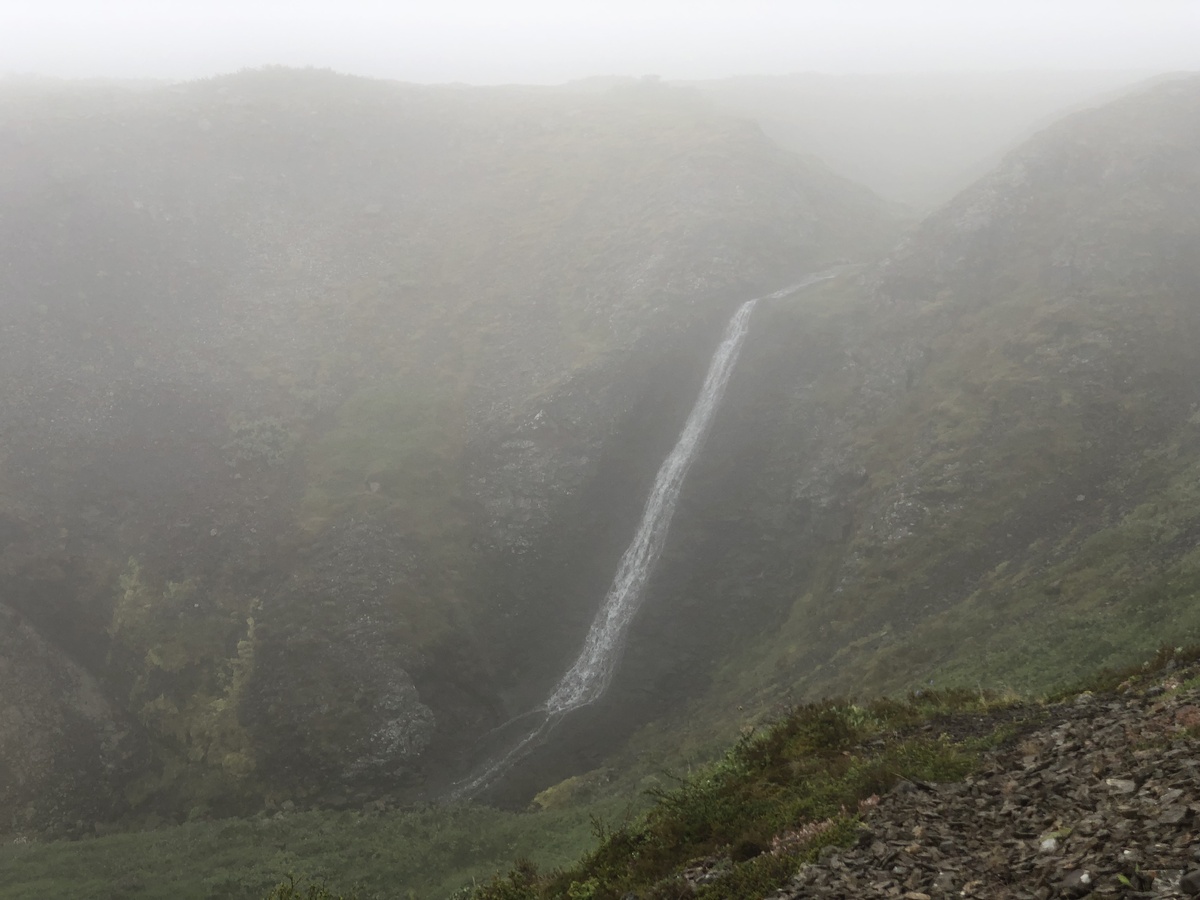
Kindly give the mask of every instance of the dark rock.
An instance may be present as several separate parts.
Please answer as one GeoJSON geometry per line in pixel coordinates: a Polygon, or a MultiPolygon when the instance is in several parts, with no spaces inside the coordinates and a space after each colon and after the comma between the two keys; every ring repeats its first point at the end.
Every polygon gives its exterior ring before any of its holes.
{"type": "MultiPolygon", "coordinates": [[[[91,818],[102,819],[121,811],[121,801],[111,790],[111,781],[117,773],[128,773],[134,764],[145,762],[144,749],[130,720],[110,702],[101,685],[83,668],[75,664],[10,607],[0,604],[0,808],[6,811],[0,830],[17,821],[16,810],[29,809],[43,800],[50,809],[61,804],[85,812],[91,818]]],[[[35,812],[22,826],[50,826],[35,812]]]]}
{"type": "Polygon", "coordinates": [[[1136,782],[1126,779],[1108,778],[1105,783],[1114,793],[1123,794],[1133,793],[1137,788],[1136,782]]]}
{"type": "Polygon", "coordinates": [[[1159,815],[1157,820],[1159,824],[1170,825],[1177,825],[1183,823],[1191,817],[1191,812],[1186,806],[1180,805],[1174,805],[1168,807],[1159,815]]]}
{"type": "Polygon", "coordinates": [[[1188,872],[1180,879],[1179,888],[1185,895],[1194,896],[1200,894],[1200,869],[1196,869],[1188,872]]]}
{"type": "Polygon", "coordinates": [[[1067,873],[1060,886],[1063,892],[1072,897],[1081,897],[1091,892],[1094,887],[1094,877],[1088,870],[1078,869],[1067,873]]]}

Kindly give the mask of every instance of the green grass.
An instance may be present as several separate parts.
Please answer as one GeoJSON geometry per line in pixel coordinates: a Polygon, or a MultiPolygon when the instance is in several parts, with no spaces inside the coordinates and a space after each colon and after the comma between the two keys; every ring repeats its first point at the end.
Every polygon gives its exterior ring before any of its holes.
{"type": "MultiPolygon", "coordinates": [[[[157,898],[176,900],[357,900],[454,897],[464,900],[619,900],[631,892],[644,900],[690,897],[700,900],[733,900],[770,894],[828,845],[844,846],[860,838],[862,811],[900,779],[934,782],[957,781],[976,768],[983,752],[1013,739],[1023,725],[1041,721],[1045,705],[976,691],[942,690],[868,702],[828,701],[800,706],[761,730],[748,729],[719,760],[649,789],[636,804],[628,802],[631,781],[621,778],[607,793],[596,778],[580,776],[542,794],[528,813],[514,813],[471,805],[378,813],[313,811],[204,822],[69,842],[13,843],[0,847],[3,900],[65,896],[86,900],[157,898]],[[682,873],[695,865],[720,876],[706,885],[688,884],[682,873]]],[[[1105,692],[1137,686],[1200,659],[1200,647],[1162,649],[1144,664],[1094,673],[1050,699],[1059,702],[1082,690],[1105,692]]]]}
{"type": "Polygon", "coordinates": [[[79,899],[258,900],[273,891],[272,900],[331,900],[335,898],[441,898],[456,893],[494,900],[503,897],[618,897],[628,889],[648,890],[647,897],[675,896],[677,869],[692,858],[722,856],[728,874],[701,896],[740,898],[779,884],[825,843],[850,841],[856,833],[858,801],[887,788],[898,776],[934,780],[961,777],[993,736],[981,735],[962,740],[916,727],[927,719],[992,708],[994,700],[962,692],[867,704],[823,703],[801,708],[762,733],[747,733],[725,757],[664,789],[663,781],[640,797],[626,778],[607,791],[579,778],[541,796],[531,812],[519,813],[469,806],[375,813],[312,811],[212,821],[70,841],[13,843],[0,847],[3,900],[69,896],[79,899]],[[515,858],[523,862],[505,879],[493,878],[515,858]],[[764,852],[779,835],[784,852],[764,852]],[[639,818],[630,818],[653,801],[653,807],[639,818]]]}
{"type": "Polygon", "coordinates": [[[605,833],[600,846],[569,868],[544,874],[527,859],[470,895],[475,900],[541,900],[547,898],[618,900],[631,892],[642,898],[741,898],[764,895],[784,884],[803,862],[813,859],[823,845],[848,843],[857,837],[860,805],[890,788],[900,777],[939,782],[959,779],[976,767],[979,753],[1010,733],[998,725],[954,737],[955,722],[1002,707],[1007,703],[969,691],[915,694],[905,701],[881,700],[866,704],[824,702],[800,707],[760,734],[748,732],[721,760],[666,790],[653,790],[655,805],[638,820],[605,833]],[[700,861],[722,877],[702,887],[689,886],[680,873],[700,861]]]}
{"type": "Polygon", "coordinates": [[[310,881],[303,879],[297,880],[295,876],[289,874],[286,879],[281,882],[267,895],[266,900],[357,900],[351,895],[345,895],[333,892],[321,881],[310,881]]]}
{"type": "MultiPolygon", "coordinates": [[[[957,781],[978,767],[983,752],[1016,739],[1023,725],[1034,725],[1045,717],[1047,704],[959,689],[912,694],[905,700],[883,699],[864,704],[826,701],[797,708],[760,733],[748,732],[721,760],[680,781],[672,791],[654,790],[655,806],[635,821],[606,833],[599,846],[569,868],[542,873],[532,860],[521,860],[506,874],[469,894],[470,900],[616,900],[632,894],[644,900],[741,900],[769,895],[828,845],[846,846],[861,837],[861,812],[900,779],[933,782],[957,781]],[[703,885],[688,882],[683,873],[698,866],[720,877],[703,885]]],[[[1067,701],[1082,691],[1107,692],[1142,687],[1200,659],[1200,646],[1163,648],[1143,663],[1091,673],[1046,702],[1067,701]]]]}
{"type": "Polygon", "coordinates": [[[629,809],[626,801],[610,798],[568,808],[542,812],[519,813],[469,806],[380,813],[312,811],[244,819],[192,823],[150,831],[116,834],[76,841],[0,845],[0,897],[4,900],[44,900],[48,897],[71,897],[75,900],[259,900],[291,872],[298,877],[297,888],[307,892],[309,882],[326,885],[333,893],[352,893],[362,900],[374,898],[443,898],[472,881],[483,882],[519,855],[550,867],[565,865],[595,845],[593,818],[620,819],[629,809]]]}

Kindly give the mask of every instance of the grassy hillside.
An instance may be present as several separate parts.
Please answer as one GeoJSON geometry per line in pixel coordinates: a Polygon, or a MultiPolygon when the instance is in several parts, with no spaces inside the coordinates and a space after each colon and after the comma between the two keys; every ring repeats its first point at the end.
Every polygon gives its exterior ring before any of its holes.
{"type": "Polygon", "coordinates": [[[0,847],[1,895],[8,900],[68,895],[85,900],[106,900],[115,896],[153,900],[206,900],[218,897],[234,900],[260,900],[289,872],[302,879],[373,897],[444,898],[475,880],[481,884],[519,855],[551,868],[569,864],[594,844],[592,816],[619,822],[632,807],[623,800],[609,799],[586,807],[532,814],[505,812],[484,808],[324,812],[276,811],[247,819],[189,823],[148,830],[97,836],[74,842],[8,843],[0,847]]]}
{"type": "Polygon", "coordinates": [[[1195,505],[1189,500],[1200,453],[1196,428],[1200,269],[1183,247],[1200,238],[1200,134],[1196,130],[1197,81],[1187,78],[1064,120],[1015,152],[993,173],[923,222],[881,267],[762,309],[724,410],[688,490],[688,509],[662,574],[661,612],[647,625],[647,650],[686,609],[697,632],[696,651],[714,630],[742,629],[745,649],[722,660],[711,680],[711,699],[688,715],[720,717],[752,695],[764,703],[843,692],[860,695],[900,688],[999,685],[1025,690],[1048,690],[1100,666],[1126,664],[1160,644],[1195,641],[1195,505]]]}
{"type": "MultiPolygon", "coordinates": [[[[7,885],[1,895],[12,900],[68,890],[83,900],[112,896],[115,889],[128,898],[261,898],[288,871],[361,897],[445,897],[473,883],[484,885],[513,859],[524,860],[516,884],[536,884],[535,869],[549,874],[537,890],[518,890],[513,896],[567,897],[590,889],[595,897],[621,896],[671,878],[683,862],[736,846],[734,897],[769,888],[794,869],[799,859],[791,851],[804,846],[814,856],[821,846],[853,836],[857,801],[887,789],[896,777],[944,780],[969,772],[977,751],[1012,731],[982,729],[979,735],[953,740],[919,731],[926,717],[983,715],[996,702],[974,696],[931,696],[910,703],[830,704],[800,710],[762,734],[749,734],[717,764],[684,777],[660,775],[659,786],[629,802],[603,792],[522,812],[499,812],[490,808],[430,809],[421,812],[290,812],[219,823],[197,823],[146,832],[95,837],[76,843],[16,844],[0,849],[7,885]],[[788,832],[789,854],[760,856],[776,834],[788,832]],[[787,830],[809,820],[828,824],[807,837],[787,830]],[[860,757],[848,751],[875,745],[860,757]]],[[[478,897],[509,896],[502,888],[480,889],[478,897]]]]}
{"type": "MultiPolygon", "coordinates": [[[[1074,872],[1086,871],[1085,891],[1094,883],[1102,894],[1121,894],[1137,885],[1170,888],[1186,855],[1168,844],[1155,844],[1155,862],[1115,858],[1104,825],[1128,832],[1135,810],[1117,792],[1143,789],[1137,800],[1152,831],[1160,808],[1155,793],[1172,802],[1154,780],[1163,765],[1194,747],[1196,740],[1197,651],[1167,648],[1142,666],[1093,675],[1082,688],[1037,703],[967,691],[912,693],[906,702],[881,700],[861,705],[828,701],[795,709],[757,734],[748,731],[721,761],[655,795],[656,805],[635,820],[604,835],[597,848],[566,869],[543,873],[530,861],[520,862],[507,874],[462,895],[485,900],[533,898],[741,898],[776,896],[894,896],[915,881],[936,891],[1004,895],[1031,884],[1025,872],[1036,859],[1044,880],[1063,886],[1074,872]],[[808,890],[792,877],[819,860],[845,880],[842,885],[808,890]],[[1104,712],[1107,730],[1125,733],[1107,741],[1093,726],[1104,712]],[[957,798],[959,819],[951,825],[940,821],[957,798]],[[958,830],[982,820],[990,827],[975,833],[958,830]],[[1136,780],[1121,780],[1140,762],[1136,780]],[[892,821],[873,814],[887,806],[892,821]],[[1114,774],[1097,786],[1096,775],[1114,774]]],[[[1187,843],[1187,824],[1180,826],[1179,843],[1187,843]]]]}

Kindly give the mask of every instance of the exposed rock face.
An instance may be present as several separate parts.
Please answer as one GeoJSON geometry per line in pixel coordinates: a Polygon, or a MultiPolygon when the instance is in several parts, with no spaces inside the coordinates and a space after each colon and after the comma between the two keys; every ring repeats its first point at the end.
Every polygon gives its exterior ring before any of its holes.
{"type": "Polygon", "coordinates": [[[305,640],[294,638],[278,645],[265,641],[260,656],[269,673],[257,686],[254,700],[246,704],[246,717],[252,722],[263,761],[278,777],[304,784],[327,779],[356,784],[373,781],[397,787],[410,772],[433,736],[434,715],[427,705],[423,703],[405,666],[408,662],[380,636],[359,633],[305,640]],[[295,737],[298,733],[306,737],[298,750],[295,737]]]}
{"type": "Polygon", "coordinates": [[[391,591],[419,576],[417,560],[420,549],[379,523],[349,521],[329,528],[315,558],[268,602],[311,610],[312,620],[264,630],[255,661],[261,669],[243,713],[254,733],[264,766],[303,785],[317,773],[340,784],[402,783],[430,742],[435,725],[434,713],[422,700],[409,672],[422,658],[403,634],[390,627],[387,605],[391,591]],[[335,615],[319,618],[322,608],[336,606],[335,615]],[[306,735],[302,746],[297,748],[296,734],[306,735]]]}
{"type": "Polygon", "coordinates": [[[516,420],[499,423],[478,435],[469,478],[472,493],[482,506],[486,524],[483,534],[491,549],[521,554],[533,550],[544,530],[551,524],[559,502],[577,494],[591,474],[606,442],[616,429],[623,409],[611,399],[612,385],[619,380],[607,367],[597,367],[576,376],[537,407],[516,420]]]}
{"type": "Polygon", "coordinates": [[[15,612],[0,604],[0,808],[5,816],[0,828],[19,830],[43,827],[72,828],[77,818],[107,817],[119,812],[123,803],[112,792],[113,782],[129,771],[139,748],[144,749],[125,715],[109,702],[97,680],[48,643],[15,612]]]}

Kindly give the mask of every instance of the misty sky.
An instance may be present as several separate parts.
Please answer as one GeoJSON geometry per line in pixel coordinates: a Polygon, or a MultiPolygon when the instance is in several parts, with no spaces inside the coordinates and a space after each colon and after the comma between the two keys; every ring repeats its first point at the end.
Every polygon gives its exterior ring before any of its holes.
{"type": "Polygon", "coordinates": [[[1200,69],[1200,0],[789,0],[427,0],[341,0],[0,0],[0,73],[127,77],[189,78],[272,63],[329,67],[345,72],[423,82],[556,82],[597,74],[639,75],[652,73],[675,79],[814,71],[849,73],[1066,68],[1153,70],[1200,69]]]}

